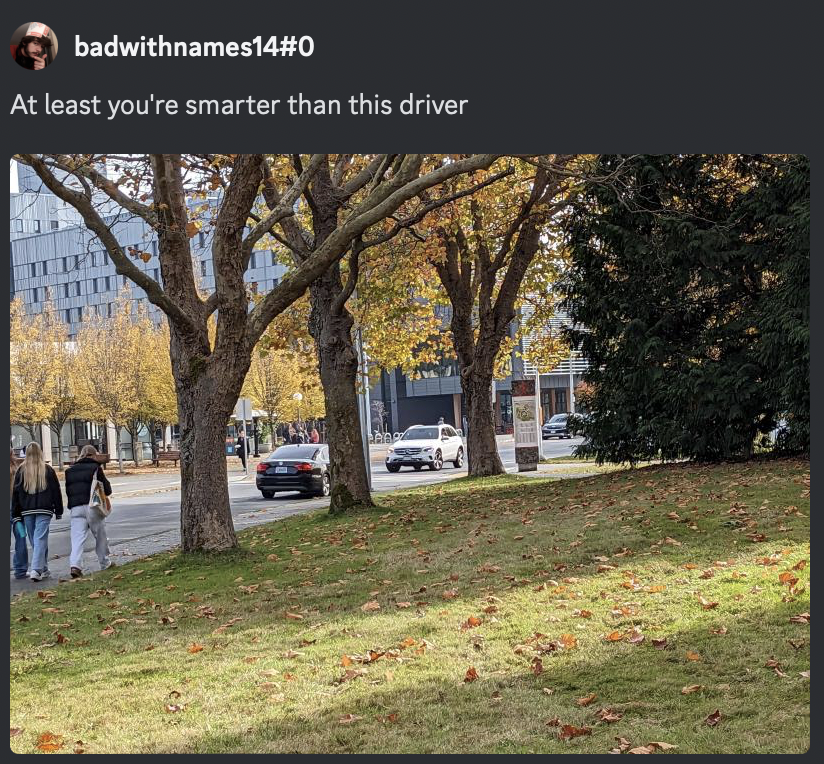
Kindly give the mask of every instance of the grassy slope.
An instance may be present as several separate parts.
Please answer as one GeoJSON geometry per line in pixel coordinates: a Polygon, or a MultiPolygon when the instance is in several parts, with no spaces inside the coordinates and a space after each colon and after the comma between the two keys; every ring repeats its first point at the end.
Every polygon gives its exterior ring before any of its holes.
{"type": "MultiPolygon", "coordinates": [[[[637,747],[656,740],[678,745],[677,752],[798,752],[809,747],[809,691],[809,626],[789,619],[809,609],[809,591],[791,592],[778,576],[809,556],[809,463],[802,460],[714,467],[676,465],[553,482],[509,476],[479,481],[464,480],[381,497],[377,512],[339,520],[318,513],[258,527],[241,534],[242,550],[229,556],[188,559],[170,552],[71,584],[60,584],[46,601],[29,594],[12,604],[10,725],[24,730],[10,741],[14,752],[32,752],[38,735],[46,731],[64,736],[63,751],[112,752],[608,752],[620,735],[637,747]],[[593,729],[590,735],[560,741],[553,720],[593,729]],[[646,636],[641,644],[605,641],[605,635],[637,628],[646,636]],[[578,645],[537,655],[532,645],[556,641],[573,634],[578,645]],[[358,664],[358,656],[395,647],[396,656],[358,664]],[[623,715],[617,723],[598,722],[602,707],[623,715]],[[723,718],[714,728],[702,721],[718,708],[723,718]],[[483,620],[479,627],[461,629],[471,615],[483,620]],[[783,677],[764,664],[772,657],[779,662],[783,677]],[[704,689],[684,696],[680,689],[696,683],[704,689]],[[593,692],[598,697],[585,707],[575,702],[593,692]],[[468,667],[476,668],[477,681],[464,682],[468,667]],[[348,669],[366,673],[338,683],[348,669]],[[544,672],[535,674],[532,658],[541,657],[544,672]],[[667,649],[653,647],[652,639],[667,639],[667,649]],[[747,539],[751,533],[765,534],[765,542],[747,539]],[[341,664],[344,654],[355,658],[346,669],[341,664]],[[698,596],[718,606],[705,610],[698,596]],[[373,600],[380,610],[361,609],[373,600]],[[168,713],[165,704],[185,707],[168,713]]],[[[809,565],[792,574],[808,587],[809,565]]]]}

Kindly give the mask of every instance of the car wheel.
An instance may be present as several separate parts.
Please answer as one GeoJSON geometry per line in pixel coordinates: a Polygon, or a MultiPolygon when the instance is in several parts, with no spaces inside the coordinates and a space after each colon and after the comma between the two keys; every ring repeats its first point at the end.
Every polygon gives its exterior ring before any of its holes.
{"type": "Polygon", "coordinates": [[[322,487],[321,491],[318,495],[321,497],[326,497],[330,495],[331,486],[330,485],[330,478],[328,473],[324,473],[322,476],[322,487]]]}
{"type": "Polygon", "coordinates": [[[398,473],[400,469],[400,465],[386,465],[388,471],[392,473],[398,473]]]}
{"type": "Polygon", "coordinates": [[[270,499],[274,498],[276,491],[265,490],[261,491],[263,499],[270,499]]]}
{"type": "Polygon", "coordinates": [[[413,465],[413,468],[416,470],[414,471],[419,471],[421,470],[423,465],[417,464],[415,465],[413,465]]]}
{"type": "Polygon", "coordinates": [[[438,471],[442,469],[443,463],[442,454],[440,450],[435,453],[433,461],[429,465],[430,470],[434,471],[438,471]]]}
{"type": "Polygon", "coordinates": [[[464,457],[462,448],[459,448],[457,453],[456,458],[453,462],[454,468],[461,468],[463,465],[464,457]]]}

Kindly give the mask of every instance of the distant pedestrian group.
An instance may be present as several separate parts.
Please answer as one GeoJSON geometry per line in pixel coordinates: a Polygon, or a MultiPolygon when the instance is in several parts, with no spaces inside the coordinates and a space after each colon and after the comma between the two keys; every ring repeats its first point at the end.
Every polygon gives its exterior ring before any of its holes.
{"type": "MultiPolygon", "coordinates": [[[[45,460],[40,445],[32,441],[27,447],[22,461],[10,450],[10,511],[14,544],[13,567],[15,578],[39,581],[50,577],[48,543],[50,525],[53,519],[61,520],[64,512],[63,495],[56,472],[45,460]]],[[[77,462],[65,471],[65,487],[70,517],[70,576],[76,578],[82,576],[82,558],[84,545],[90,531],[95,540],[95,549],[101,570],[111,567],[110,554],[105,522],[111,506],[108,498],[113,491],[97,458],[97,450],[90,444],[82,448],[77,462]]]]}

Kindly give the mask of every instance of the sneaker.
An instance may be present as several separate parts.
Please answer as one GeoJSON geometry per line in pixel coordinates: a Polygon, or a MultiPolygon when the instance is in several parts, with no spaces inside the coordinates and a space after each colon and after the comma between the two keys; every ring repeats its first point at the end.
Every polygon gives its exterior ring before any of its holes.
{"type": "Polygon", "coordinates": [[[106,570],[110,568],[115,567],[116,565],[113,561],[109,561],[105,566],[101,567],[101,570],[106,570]]]}
{"type": "Polygon", "coordinates": [[[71,578],[75,579],[79,578],[83,575],[81,569],[80,569],[76,567],[71,567],[70,572],[71,578]]]}
{"type": "Polygon", "coordinates": [[[38,581],[42,580],[44,576],[41,572],[36,570],[32,570],[30,574],[30,579],[33,581],[38,581]]]}

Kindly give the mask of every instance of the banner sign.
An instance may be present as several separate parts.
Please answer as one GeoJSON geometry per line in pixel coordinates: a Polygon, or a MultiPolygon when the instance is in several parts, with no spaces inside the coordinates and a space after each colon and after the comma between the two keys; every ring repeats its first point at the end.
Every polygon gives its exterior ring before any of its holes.
{"type": "Polygon", "coordinates": [[[519,471],[535,471],[540,458],[541,450],[541,438],[535,380],[512,380],[512,396],[515,449],[515,456],[519,471]]]}

